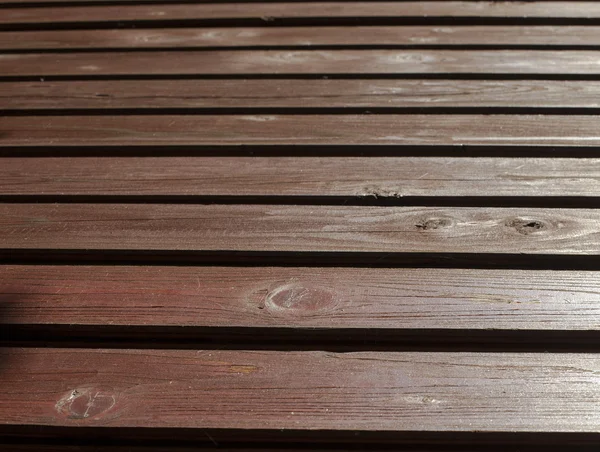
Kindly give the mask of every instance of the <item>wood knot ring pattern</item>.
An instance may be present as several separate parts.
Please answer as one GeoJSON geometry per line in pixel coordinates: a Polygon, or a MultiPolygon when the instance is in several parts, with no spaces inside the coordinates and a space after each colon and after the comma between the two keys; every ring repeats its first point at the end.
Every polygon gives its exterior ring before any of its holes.
{"type": "Polygon", "coordinates": [[[335,304],[334,296],[331,292],[319,287],[310,287],[294,283],[280,286],[268,292],[265,297],[264,302],[265,307],[270,313],[277,314],[310,314],[331,309],[335,304]]]}
{"type": "Polygon", "coordinates": [[[68,392],[59,399],[55,406],[56,411],[68,419],[80,420],[97,417],[107,413],[115,406],[117,399],[116,395],[109,391],[100,390],[95,388],[78,388],[68,392]]]}
{"type": "Polygon", "coordinates": [[[507,227],[512,228],[518,233],[523,235],[527,235],[539,232],[544,230],[548,228],[547,224],[539,220],[528,219],[520,218],[514,218],[509,220],[505,223],[507,227]]]}
{"type": "Polygon", "coordinates": [[[424,219],[415,224],[416,228],[422,231],[425,231],[441,229],[451,227],[453,223],[451,219],[447,218],[437,217],[432,218],[424,219]]]}

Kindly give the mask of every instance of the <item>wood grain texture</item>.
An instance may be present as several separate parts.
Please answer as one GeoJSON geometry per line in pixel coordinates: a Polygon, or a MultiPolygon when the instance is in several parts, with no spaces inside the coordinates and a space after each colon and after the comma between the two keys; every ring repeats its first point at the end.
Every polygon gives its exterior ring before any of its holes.
{"type": "Polygon", "coordinates": [[[0,147],[45,146],[84,146],[181,145],[228,146],[255,145],[355,145],[374,146],[395,145],[400,146],[429,145],[456,146],[459,150],[463,146],[573,146],[590,147],[600,145],[597,118],[593,116],[563,115],[544,116],[540,115],[293,115],[263,115],[192,116],[188,115],[124,116],[50,116],[4,117],[0,122],[0,147]]]}
{"type": "Polygon", "coordinates": [[[231,2],[121,1],[0,0],[0,338],[4,345],[28,345],[24,348],[0,348],[0,450],[101,450],[114,442],[120,450],[191,449],[196,434],[210,446],[238,431],[233,450],[248,450],[243,438],[255,436],[255,449],[318,450],[317,441],[331,441],[326,450],[359,449],[372,439],[415,445],[452,443],[454,451],[476,440],[494,444],[493,451],[527,436],[536,450],[564,433],[563,442],[600,439],[599,361],[597,340],[600,329],[600,184],[599,83],[600,2],[560,1],[231,2]],[[290,432],[297,443],[277,442],[290,432]],[[439,207],[408,207],[422,201],[439,207]],[[374,157],[383,153],[410,157],[374,157]]]}
{"type": "Polygon", "coordinates": [[[596,272],[510,270],[318,268],[277,268],[78,266],[0,266],[0,323],[6,325],[72,325],[237,327],[256,328],[319,328],[391,330],[414,329],[544,331],[600,331],[600,274],[596,272]]]}
{"type": "Polygon", "coordinates": [[[100,49],[206,47],[255,46],[350,46],[357,45],[382,46],[428,46],[445,45],[542,46],[600,46],[600,28],[593,26],[497,26],[493,27],[473,26],[406,26],[330,27],[266,27],[135,29],[107,30],[68,30],[13,32],[3,32],[0,48],[5,50],[14,49],[100,49]]]}
{"type": "Polygon", "coordinates": [[[403,252],[594,255],[600,253],[600,213],[595,210],[572,209],[432,208],[245,205],[208,205],[70,204],[39,205],[31,204],[0,204],[0,248],[8,249],[137,250],[241,250],[245,251],[376,252],[398,253],[403,252]]]}
{"type": "Polygon", "coordinates": [[[142,83],[132,80],[88,81],[30,81],[0,83],[0,109],[21,110],[50,109],[101,109],[216,108],[426,108],[430,107],[565,108],[600,108],[600,81],[506,80],[497,81],[489,80],[268,80],[222,80],[146,80],[142,83]]]}
{"type": "Polygon", "coordinates": [[[268,50],[234,51],[228,50],[206,51],[106,52],[101,53],[11,54],[0,54],[0,76],[36,76],[147,75],[219,75],[236,74],[259,75],[328,74],[492,74],[599,75],[597,52],[580,50],[550,52],[525,50],[361,50],[268,50]]]}
{"type": "MultiPolygon", "coordinates": [[[[0,0],[0,3],[6,7],[24,7],[22,5],[30,6],[40,4],[71,4],[84,5],[87,3],[98,3],[99,0],[0,0]]],[[[108,4],[112,3],[116,5],[131,3],[137,3],[165,5],[182,3],[182,0],[141,0],[137,1],[125,0],[101,0],[103,4],[108,4]]],[[[533,3],[559,3],[563,5],[573,5],[579,7],[584,5],[593,3],[595,0],[579,0],[571,2],[563,0],[527,0],[533,3]]],[[[423,0],[440,5],[443,3],[450,3],[455,5],[467,3],[473,1],[490,6],[497,6],[493,1],[475,0],[465,0],[461,1],[453,0],[423,0]]],[[[231,0],[216,0],[220,3],[232,3],[237,4],[246,3],[281,3],[281,0],[268,0],[264,1],[256,0],[243,0],[239,1],[231,0]]],[[[216,3],[215,0],[193,0],[193,3],[216,3]]],[[[517,0],[507,0],[502,3],[524,3],[517,0]]],[[[341,0],[334,0],[334,2],[323,2],[315,1],[314,2],[321,5],[325,3],[330,4],[341,0]]],[[[392,2],[362,2],[365,3],[393,3],[392,2]]],[[[408,3],[419,3],[414,1],[408,3]]],[[[308,0],[307,3],[312,1],[314,0],[308,0]]],[[[283,3],[291,3],[283,1],[283,3]]]]}
{"type": "Polygon", "coordinates": [[[281,18],[404,18],[425,18],[448,17],[483,18],[571,18],[588,19],[600,17],[600,5],[594,1],[519,2],[428,1],[376,2],[305,2],[241,3],[221,3],[126,5],[63,7],[23,8],[5,8],[0,19],[1,24],[79,23],[109,21],[118,22],[199,19],[256,19],[268,22],[281,18]]]}
{"type": "Polygon", "coordinates": [[[600,197],[600,159],[522,158],[426,158],[410,157],[390,158],[248,157],[129,157],[123,158],[63,157],[59,158],[2,158],[0,169],[0,195],[98,195],[163,196],[172,195],[195,196],[331,196],[397,198],[416,196],[473,197],[496,196],[547,197],[552,196],[600,197]]]}
{"type": "Polygon", "coordinates": [[[0,423],[7,425],[32,425],[118,427],[206,428],[397,431],[516,432],[597,432],[600,409],[595,401],[600,365],[595,354],[370,353],[183,351],[58,349],[10,349],[1,350],[3,383],[0,387],[0,423]]]}

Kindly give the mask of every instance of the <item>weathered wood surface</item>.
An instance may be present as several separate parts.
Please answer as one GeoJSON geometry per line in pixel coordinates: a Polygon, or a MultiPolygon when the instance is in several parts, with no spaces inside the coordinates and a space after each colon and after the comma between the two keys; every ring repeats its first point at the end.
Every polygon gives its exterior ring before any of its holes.
{"type": "Polygon", "coordinates": [[[196,326],[209,327],[300,328],[310,335],[308,328],[393,330],[414,329],[553,331],[600,331],[600,276],[598,272],[446,269],[288,268],[265,267],[261,268],[106,266],[0,266],[0,324],[12,325],[196,326]]]}
{"type": "Polygon", "coordinates": [[[600,234],[598,146],[600,3],[555,1],[235,2],[0,0],[0,341],[0,449],[55,450],[75,439],[77,451],[112,446],[134,450],[220,445],[238,434],[236,450],[284,447],[301,450],[363,448],[372,439],[388,451],[402,442],[423,451],[430,445],[475,451],[473,443],[527,450],[599,438],[598,373],[597,341],[600,330],[600,234]]]}
{"type": "Polygon", "coordinates": [[[533,109],[537,108],[564,109],[600,108],[600,81],[508,80],[346,80],[319,79],[315,80],[234,80],[220,79],[216,80],[145,80],[141,83],[136,80],[82,81],[29,81],[0,83],[0,110],[125,109],[151,109],[204,108],[208,109],[281,108],[410,108],[514,108],[533,109]]]}
{"type": "Polygon", "coordinates": [[[542,197],[565,196],[585,198],[600,198],[600,159],[530,158],[479,158],[392,157],[388,158],[348,157],[343,158],[331,157],[114,157],[60,157],[56,158],[3,158],[0,168],[0,195],[64,195],[175,196],[332,196],[390,198],[421,197],[542,197]]]}
{"type": "Polygon", "coordinates": [[[506,46],[514,47],[539,46],[577,46],[588,47],[600,45],[600,28],[595,26],[497,26],[493,27],[475,26],[405,26],[329,27],[250,27],[228,28],[179,28],[96,30],[68,30],[17,32],[4,32],[0,44],[0,49],[9,50],[54,49],[110,49],[198,47],[203,48],[239,46],[244,47],[257,46],[261,47],[296,46],[306,47],[319,46],[506,46]]]}
{"type": "Polygon", "coordinates": [[[176,145],[233,146],[256,145],[348,145],[381,146],[385,145],[500,146],[568,146],[595,147],[600,145],[597,118],[593,116],[567,115],[545,116],[535,115],[294,115],[261,114],[251,115],[192,116],[187,115],[123,116],[52,116],[4,117],[0,123],[0,147],[39,146],[91,146],[176,145]]]}
{"type": "Polygon", "coordinates": [[[471,19],[486,18],[593,19],[600,18],[600,5],[592,1],[485,2],[465,1],[421,1],[376,2],[307,2],[235,3],[226,2],[222,3],[123,5],[64,7],[18,8],[5,8],[0,19],[0,24],[45,24],[68,23],[79,24],[105,22],[125,23],[129,21],[146,22],[174,20],[194,20],[253,19],[267,24],[277,19],[356,18],[366,19],[373,18],[386,18],[390,19],[417,18],[432,20],[436,18],[467,18],[471,19]]]}
{"type": "Polygon", "coordinates": [[[10,249],[139,250],[233,250],[256,251],[365,252],[408,253],[414,252],[586,255],[597,255],[600,251],[600,212],[595,210],[571,209],[444,208],[320,206],[240,205],[51,204],[0,204],[0,248],[10,249]]]}
{"type": "Polygon", "coordinates": [[[0,54],[0,76],[70,76],[115,75],[125,76],[140,75],[221,75],[236,74],[259,75],[330,74],[363,74],[430,75],[469,74],[489,75],[496,74],[531,75],[600,75],[600,68],[597,63],[597,52],[590,50],[564,50],[552,52],[540,50],[388,50],[360,50],[257,50],[179,51],[76,53],[21,53],[0,54]]]}
{"type": "Polygon", "coordinates": [[[1,350],[3,380],[0,389],[0,407],[3,425],[24,425],[206,428],[397,431],[517,432],[522,431],[553,432],[597,432],[600,409],[595,400],[600,363],[594,354],[384,353],[263,352],[41,349],[10,349],[1,350]]]}

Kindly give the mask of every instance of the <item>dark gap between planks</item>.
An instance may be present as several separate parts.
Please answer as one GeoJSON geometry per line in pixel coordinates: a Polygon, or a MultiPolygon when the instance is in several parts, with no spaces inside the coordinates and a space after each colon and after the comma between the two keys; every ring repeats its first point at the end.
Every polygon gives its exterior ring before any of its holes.
{"type": "Polygon", "coordinates": [[[390,74],[391,73],[355,74],[255,74],[173,74],[101,75],[46,75],[42,73],[38,75],[28,75],[0,76],[0,83],[29,82],[112,81],[156,81],[169,80],[173,81],[180,80],[462,80],[485,81],[509,81],[513,80],[522,81],[600,81],[600,74],[508,74],[486,73],[448,73],[442,74],[432,73],[428,74],[416,73],[390,74]]]}
{"type": "Polygon", "coordinates": [[[108,74],[96,75],[47,75],[42,73],[38,75],[18,75],[0,76],[0,83],[5,82],[84,81],[157,80],[318,80],[322,79],[339,80],[477,80],[481,81],[490,80],[535,80],[542,81],[546,80],[561,81],[600,81],[600,74],[575,74],[569,73],[561,74],[477,73],[404,73],[400,74],[386,73],[351,74],[330,73],[298,74],[293,73],[279,74],[249,74],[245,73],[217,74],[140,74],[132,75],[122,74],[112,75],[108,74]]]}
{"type": "Polygon", "coordinates": [[[581,115],[596,116],[600,114],[600,108],[592,107],[476,107],[375,107],[223,107],[180,107],[98,108],[8,109],[0,109],[0,116],[16,116],[20,117],[35,116],[67,116],[71,115],[88,116],[149,116],[172,115],[263,115],[354,115],[359,114],[372,115],[388,115],[397,114],[411,115],[415,114],[444,115],[514,115],[522,114],[545,115],[581,115]]]}
{"type": "Polygon", "coordinates": [[[303,45],[269,45],[207,46],[141,47],[95,47],[45,48],[1,49],[0,54],[59,54],[82,53],[106,53],[110,52],[129,53],[146,53],[172,51],[183,52],[243,51],[287,50],[292,51],[327,50],[448,50],[457,52],[469,50],[525,50],[554,52],[555,51],[571,51],[600,50],[600,44],[550,44],[546,45],[536,44],[349,44],[315,44],[303,45]]]}
{"type": "Polygon", "coordinates": [[[261,267],[265,266],[282,267],[341,267],[386,268],[408,267],[421,268],[520,269],[555,270],[580,270],[595,271],[600,270],[600,255],[509,254],[487,253],[402,253],[368,252],[244,251],[224,250],[220,251],[128,250],[22,249],[6,249],[0,249],[0,264],[21,265],[159,265],[236,266],[261,267]]]}
{"type": "Polygon", "coordinates": [[[74,428],[47,425],[41,426],[0,426],[0,444],[18,445],[23,444],[42,445],[46,444],[102,447],[107,445],[111,451],[116,444],[130,447],[151,445],[177,451],[176,447],[191,446],[197,448],[231,447],[243,452],[245,448],[251,448],[252,452],[267,450],[282,452],[291,452],[295,449],[317,451],[321,448],[332,452],[336,450],[340,452],[349,450],[364,451],[398,451],[398,445],[404,446],[404,452],[498,452],[534,450],[537,446],[547,452],[563,452],[567,446],[571,452],[596,452],[600,434],[596,432],[565,433],[561,432],[544,433],[540,432],[413,432],[318,430],[250,430],[218,429],[106,427],[101,428],[81,426],[74,428]]]}
{"type": "Polygon", "coordinates": [[[558,330],[501,330],[445,329],[391,329],[373,328],[223,327],[182,326],[95,325],[51,324],[23,325],[3,324],[0,333],[0,347],[97,348],[120,349],[182,349],[237,350],[304,351],[355,352],[360,351],[469,352],[600,353],[600,330],[590,331],[558,330]]]}
{"type": "Polygon", "coordinates": [[[398,25],[471,26],[543,25],[566,26],[570,25],[589,26],[600,25],[600,18],[588,18],[582,17],[570,18],[548,17],[480,17],[458,16],[400,16],[396,17],[382,16],[349,16],[345,17],[253,17],[241,18],[177,19],[157,20],[153,19],[91,21],[64,22],[22,23],[17,22],[0,24],[0,31],[85,30],[99,29],[152,28],[229,27],[274,27],[349,26],[394,26],[398,25]]]}
{"type": "Polygon", "coordinates": [[[418,157],[529,157],[558,158],[597,158],[600,154],[600,147],[558,146],[496,146],[459,145],[442,146],[394,145],[242,145],[234,146],[179,145],[171,146],[4,146],[0,146],[0,157],[87,157],[173,157],[177,156],[232,157],[254,156],[261,157],[351,157],[401,157],[405,156],[418,157]]]}
{"type": "Polygon", "coordinates": [[[241,195],[237,196],[229,195],[48,195],[41,194],[29,195],[8,195],[0,193],[0,203],[52,203],[125,204],[191,204],[195,205],[222,204],[234,205],[239,204],[272,205],[315,205],[376,206],[464,207],[483,207],[550,208],[575,209],[579,208],[594,209],[600,208],[600,197],[552,196],[400,196],[378,196],[374,195],[354,196],[299,196],[241,195]]]}

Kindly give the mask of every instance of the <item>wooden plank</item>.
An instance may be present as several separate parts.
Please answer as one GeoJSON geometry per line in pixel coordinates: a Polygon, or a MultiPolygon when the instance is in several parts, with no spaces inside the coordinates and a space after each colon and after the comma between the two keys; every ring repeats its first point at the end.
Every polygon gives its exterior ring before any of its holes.
{"type": "Polygon", "coordinates": [[[319,328],[392,330],[415,329],[542,331],[598,331],[600,327],[600,276],[599,272],[444,269],[288,268],[73,266],[0,266],[0,298],[2,302],[1,325],[71,325],[236,327],[257,328],[304,328],[319,328]]]}
{"type": "Polygon", "coordinates": [[[254,3],[250,6],[246,3],[223,3],[123,5],[81,6],[77,7],[5,8],[0,17],[0,24],[23,24],[82,23],[114,22],[123,23],[130,21],[146,22],[172,20],[195,20],[251,19],[267,23],[284,18],[304,19],[329,18],[419,18],[432,20],[436,18],[459,17],[475,19],[482,18],[537,18],[596,19],[600,17],[600,4],[591,1],[511,2],[436,1],[421,2],[417,1],[377,2],[274,2],[254,3]]]}
{"type": "Polygon", "coordinates": [[[74,349],[30,349],[6,348],[1,350],[3,382],[0,388],[0,422],[5,425],[34,425],[108,427],[330,430],[453,432],[597,432],[600,409],[595,400],[600,363],[595,354],[432,353],[366,353],[187,351],[74,349]]]}
{"type": "Polygon", "coordinates": [[[28,76],[32,77],[55,76],[128,75],[216,75],[238,74],[261,75],[324,74],[432,74],[450,74],[577,75],[599,75],[600,71],[596,51],[558,51],[554,52],[526,50],[471,50],[467,51],[445,50],[301,50],[203,51],[192,51],[121,52],[36,54],[0,54],[0,76],[28,76]]]}
{"type": "Polygon", "coordinates": [[[523,46],[600,46],[600,28],[593,26],[532,26],[528,27],[510,26],[483,27],[479,26],[448,26],[444,27],[418,26],[387,27],[370,26],[364,27],[267,27],[213,28],[130,29],[110,30],[67,30],[16,32],[3,32],[0,49],[85,49],[154,48],[253,46],[326,46],[333,45],[406,46],[464,45],[523,46]]]}
{"type": "MultiPolygon", "coordinates": [[[[59,5],[62,3],[82,5],[89,3],[97,3],[100,1],[104,4],[112,3],[116,5],[122,4],[133,3],[156,4],[165,5],[182,3],[182,0],[0,0],[0,5],[4,5],[4,7],[19,7],[43,4],[54,4],[59,5]]],[[[568,2],[563,0],[529,0],[527,1],[542,3],[556,3],[580,5],[588,3],[593,3],[593,0],[568,2]]],[[[220,3],[252,3],[281,3],[283,0],[243,0],[239,1],[231,0],[220,0],[220,3]]],[[[465,0],[461,1],[451,0],[424,0],[439,4],[444,3],[467,3],[472,1],[486,4],[488,6],[493,5],[493,2],[480,0],[465,0]]],[[[216,3],[215,0],[193,0],[193,3],[216,3]]],[[[324,3],[314,0],[307,0],[306,2],[312,2],[322,4],[324,3]]],[[[513,2],[518,3],[518,0],[506,0],[505,3],[513,2]]],[[[345,1],[349,2],[355,0],[333,0],[336,1],[345,1]]],[[[374,3],[383,3],[381,2],[371,2],[374,3]]]]}
{"type": "Polygon", "coordinates": [[[75,109],[243,108],[447,108],[475,107],[518,108],[600,108],[600,81],[504,80],[341,80],[248,80],[148,80],[143,82],[128,80],[90,81],[42,81],[0,83],[0,110],[75,109]]]}
{"type": "Polygon", "coordinates": [[[551,196],[600,197],[600,159],[522,158],[429,158],[293,157],[157,157],[95,158],[91,157],[35,158],[6,158],[2,159],[0,170],[0,195],[104,195],[155,196],[159,195],[200,196],[327,196],[396,198],[417,196],[472,197],[494,196],[547,197],[551,196]]]}
{"type": "Polygon", "coordinates": [[[467,146],[600,146],[597,118],[593,116],[489,115],[228,115],[219,116],[157,115],[153,116],[52,116],[4,117],[0,123],[0,147],[45,146],[83,146],[182,145],[229,146],[252,145],[270,146],[277,145],[317,145],[412,146],[416,145],[467,146]]]}
{"type": "Polygon", "coordinates": [[[263,252],[305,251],[309,252],[470,253],[588,255],[600,253],[600,211],[576,209],[455,208],[241,205],[53,204],[0,204],[0,249],[114,250],[184,250],[206,251],[237,250],[263,252]]]}

